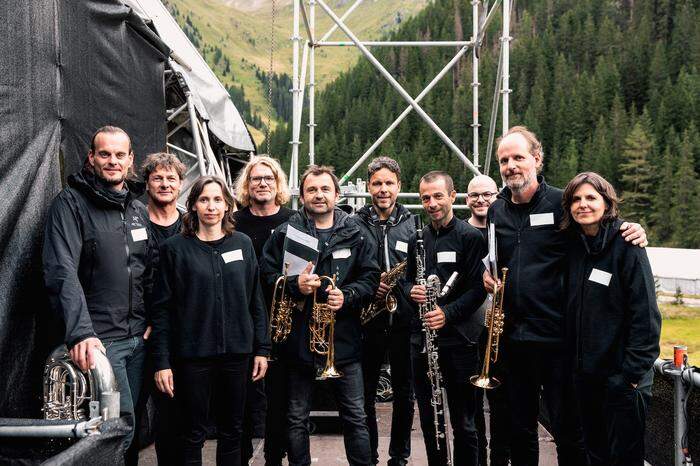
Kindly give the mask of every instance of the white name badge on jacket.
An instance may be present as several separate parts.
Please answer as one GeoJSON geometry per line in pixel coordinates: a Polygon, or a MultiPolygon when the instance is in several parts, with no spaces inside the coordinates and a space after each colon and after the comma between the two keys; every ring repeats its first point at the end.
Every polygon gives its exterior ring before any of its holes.
{"type": "Polygon", "coordinates": [[[243,259],[242,251],[241,249],[237,249],[235,250],[226,252],[221,254],[221,256],[225,263],[229,263],[235,261],[242,261],[243,259]]]}
{"type": "Polygon", "coordinates": [[[600,284],[605,286],[609,286],[610,281],[613,274],[597,269],[593,268],[589,277],[589,280],[600,284]]]}
{"type": "Polygon", "coordinates": [[[398,240],[396,241],[395,250],[405,253],[408,253],[408,243],[398,240]]]}
{"type": "Polygon", "coordinates": [[[132,240],[135,242],[146,240],[148,237],[146,228],[138,228],[130,231],[131,232],[132,240]]]}
{"type": "Polygon", "coordinates": [[[554,217],[552,212],[548,212],[550,213],[532,214],[530,216],[530,226],[554,225],[554,217]]]}
{"type": "Polygon", "coordinates": [[[344,248],[333,251],[332,254],[333,259],[345,259],[351,256],[351,249],[349,248],[344,248]]]}
{"type": "Polygon", "coordinates": [[[456,261],[456,252],[454,251],[443,251],[437,253],[437,262],[440,263],[455,263],[456,261]]]}

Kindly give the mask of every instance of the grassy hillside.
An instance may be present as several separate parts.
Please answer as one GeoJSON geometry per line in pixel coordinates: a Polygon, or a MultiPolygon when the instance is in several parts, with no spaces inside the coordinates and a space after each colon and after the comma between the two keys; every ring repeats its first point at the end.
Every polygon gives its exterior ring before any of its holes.
{"type": "MultiPolygon", "coordinates": [[[[269,65],[271,22],[271,0],[164,0],[179,23],[197,46],[225,85],[242,85],[246,100],[250,102],[252,114],[258,114],[264,123],[267,112],[267,87],[256,75],[256,71],[268,71],[269,65]]],[[[377,38],[418,12],[427,4],[428,0],[370,0],[365,2],[352,14],[347,23],[361,39],[377,38]]],[[[276,47],[274,69],[276,74],[292,74],[292,0],[277,0],[279,10],[276,19],[275,35],[276,47]]],[[[322,88],[341,72],[351,68],[359,54],[350,48],[317,51],[316,68],[318,87],[322,88]]],[[[317,28],[319,36],[329,29],[333,21],[317,6],[317,28]]],[[[353,3],[346,0],[330,0],[330,4],[339,16],[353,3]]],[[[330,40],[346,40],[342,32],[337,31],[330,40]]],[[[305,39],[305,32],[302,25],[302,35],[305,39]]]]}

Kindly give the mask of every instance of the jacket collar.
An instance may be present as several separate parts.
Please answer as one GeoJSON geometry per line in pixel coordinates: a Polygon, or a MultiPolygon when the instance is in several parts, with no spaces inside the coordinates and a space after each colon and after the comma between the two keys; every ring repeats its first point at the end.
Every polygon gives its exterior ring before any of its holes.
{"type": "MultiPolygon", "coordinates": [[[[534,205],[545,195],[549,188],[549,187],[545,180],[544,176],[538,174],[537,178],[538,184],[538,188],[534,195],[528,204],[530,205],[534,205]]],[[[507,186],[505,186],[498,195],[497,197],[502,199],[508,203],[512,205],[524,205],[522,204],[516,204],[512,202],[512,190],[507,186]]]]}
{"type": "Polygon", "coordinates": [[[145,192],[145,184],[134,180],[126,180],[126,185],[128,192],[125,201],[123,205],[108,196],[97,186],[94,173],[86,167],[81,170],[69,176],[67,181],[69,186],[83,193],[96,203],[104,207],[113,208],[122,210],[129,204],[131,200],[137,198],[145,192]]]}
{"type": "Polygon", "coordinates": [[[578,226],[576,226],[579,236],[585,247],[588,254],[593,255],[597,255],[603,252],[615,238],[616,234],[623,222],[619,219],[613,219],[602,224],[598,232],[595,237],[587,237],[578,226]]]}
{"type": "MultiPolygon", "coordinates": [[[[331,235],[343,237],[349,236],[356,231],[359,231],[358,227],[348,220],[350,217],[347,213],[336,207],[334,211],[334,220],[331,235]]],[[[312,218],[310,218],[303,207],[290,217],[289,222],[291,224],[296,228],[307,233],[312,236],[317,237],[315,224],[312,218]]]]}
{"type": "Polygon", "coordinates": [[[438,232],[442,232],[446,233],[452,230],[456,225],[458,221],[461,221],[454,215],[453,211],[453,216],[450,222],[437,230],[434,228],[432,222],[429,223],[428,226],[432,234],[436,235],[438,232]]]}
{"type": "MultiPolygon", "coordinates": [[[[372,204],[369,204],[362,207],[356,214],[367,224],[375,226],[379,226],[381,221],[377,213],[372,204]]],[[[392,227],[399,224],[410,217],[410,212],[407,208],[400,204],[396,203],[392,212],[386,223],[392,227]]]]}

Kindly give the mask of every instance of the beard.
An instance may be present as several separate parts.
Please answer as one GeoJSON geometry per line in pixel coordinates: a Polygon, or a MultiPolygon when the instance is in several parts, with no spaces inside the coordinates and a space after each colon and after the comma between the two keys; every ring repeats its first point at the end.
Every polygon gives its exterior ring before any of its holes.
{"type": "Polygon", "coordinates": [[[111,186],[115,186],[120,184],[125,181],[127,177],[126,174],[122,174],[120,177],[116,178],[110,179],[103,177],[101,173],[100,173],[96,170],[92,170],[95,174],[95,176],[99,181],[105,185],[111,186]]]}
{"type": "Polygon", "coordinates": [[[521,178],[516,179],[512,178],[513,177],[504,179],[505,184],[514,192],[518,193],[523,191],[531,185],[535,179],[536,175],[533,177],[532,173],[524,174],[520,173],[521,178]]]}

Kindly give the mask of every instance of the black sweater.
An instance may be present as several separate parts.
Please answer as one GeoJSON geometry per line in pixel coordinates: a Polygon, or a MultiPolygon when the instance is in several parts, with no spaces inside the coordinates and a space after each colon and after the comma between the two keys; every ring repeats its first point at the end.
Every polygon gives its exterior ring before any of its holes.
{"type": "Polygon", "coordinates": [[[160,248],[160,261],[155,288],[152,313],[155,370],[170,368],[173,358],[192,358],[234,353],[267,356],[270,350],[267,315],[259,282],[259,269],[251,241],[245,234],[235,232],[213,247],[195,237],[187,237],[179,234],[165,241],[160,248]]]}
{"type": "Polygon", "coordinates": [[[562,344],[564,335],[564,293],[563,280],[566,269],[567,240],[565,234],[559,230],[562,214],[562,191],[546,184],[542,177],[538,177],[539,188],[528,204],[516,204],[511,201],[511,190],[505,187],[488,210],[488,223],[495,223],[498,251],[498,267],[508,267],[504,299],[505,333],[511,340],[525,342],[555,343],[562,344]]]}
{"type": "Polygon", "coordinates": [[[571,344],[576,370],[586,374],[608,376],[621,373],[628,383],[638,383],[641,377],[650,370],[659,354],[659,345],[661,318],[657,307],[654,280],[646,251],[625,241],[618,233],[622,221],[618,220],[602,228],[596,238],[586,238],[576,231],[569,234],[570,248],[567,281],[567,341],[571,344]]]}
{"type": "MultiPolygon", "coordinates": [[[[483,321],[476,318],[475,313],[487,296],[482,284],[481,267],[481,260],[486,254],[486,243],[481,233],[475,228],[466,222],[454,217],[445,227],[435,231],[432,225],[424,227],[423,232],[425,255],[425,275],[436,274],[440,279],[442,289],[454,271],[460,273],[451,290],[445,297],[438,299],[438,304],[445,313],[446,325],[438,332],[438,342],[440,346],[451,346],[466,343],[476,343],[483,329],[483,321]]],[[[405,285],[405,291],[408,296],[416,278],[416,236],[414,235],[409,246],[408,263],[405,285]]],[[[414,335],[419,335],[423,327],[417,312],[417,305],[413,302],[414,316],[411,329],[414,335]]]]}
{"type": "MultiPolygon", "coordinates": [[[[362,334],[359,316],[362,308],[370,302],[378,287],[380,273],[376,258],[376,245],[362,234],[355,222],[344,212],[337,208],[334,212],[334,224],[328,240],[324,243],[319,242],[319,257],[313,273],[329,276],[337,274],[336,285],[344,293],[344,303],[342,308],[336,312],[335,337],[335,362],[340,365],[361,360],[362,334]]],[[[321,357],[312,354],[309,349],[309,321],[312,307],[313,295],[303,295],[298,289],[298,276],[292,276],[287,279],[288,292],[296,300],[302,302],[301,310],[293,313],[292,329],[283,353],[292,361],[308,365],[325,362],[325,356],[321,357]]],[[[302,209],[291,216],[288,223],[281,225],[275,230],[263,249],[262,274],[267,286],[272,286],[281,274],[284,255],[284,246],[288,224],[300,231],[313,236],[316,231],[315,227],[302,209]]],[[[322,289],[318,294],[318,299],[325,301],[326,295],[322,289]]],[[[323,290],[328,282],[324,282],[323,290]]]]}

